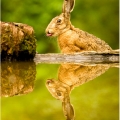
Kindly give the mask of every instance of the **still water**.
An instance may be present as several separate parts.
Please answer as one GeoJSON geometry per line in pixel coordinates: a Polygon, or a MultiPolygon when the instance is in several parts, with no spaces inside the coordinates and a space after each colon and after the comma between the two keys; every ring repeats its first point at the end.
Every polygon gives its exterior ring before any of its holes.
{"type": "Polygon", "coordinates": [[[72,120],[87,120],[119,120],[119,70],[117,65],[111,64],[95,64],[91,65],[75,64],[46,64],[40,63],[36,65],[34,62],[13,62],[15,63],[1,62],[1,79],[2,85],[1,96],[1,111],[2,109],[1,116],[2,120],[67,120],[65,119],[72,120]]]}

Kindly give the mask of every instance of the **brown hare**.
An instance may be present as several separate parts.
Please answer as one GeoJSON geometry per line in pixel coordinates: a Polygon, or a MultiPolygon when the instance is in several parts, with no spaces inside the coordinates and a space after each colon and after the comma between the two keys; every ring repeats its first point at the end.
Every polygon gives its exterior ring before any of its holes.
{"type": "Polygon", "coordinates": [[[52,95],[54,97],[62,102],[62,106],[64,115],[66,118],[66,120],[74,120],[75,118],[75,114],[74,109],[70,101],[70,94],[71,92],[74,88],[86,83],[90,81],[104,73],[109,69],[110,65],[108,64],[109,65],[100,64],[92,66],[86,66],[75,64],[61,64],[58,71],[58,80],[50,79],[47,80],[46,85],[46,86],[48,90],[52,95]]]}
{"type": "Polygon", "coordinates": [[[46,35],[49,36],[58,36],[58,43],[62,53],[70,53],[86,51],[106,52],[108,52],[112,51],[112,48],[106,43],[102,40],[98,38],[93,35],[79,29],[74,27],[71,23],[70,20],[70,14],[74,8],[75,0],[64,0],[62,11],[62,13],[58,16],[52,19],[52,20],[49,24],[46,29],[46,35]]]}

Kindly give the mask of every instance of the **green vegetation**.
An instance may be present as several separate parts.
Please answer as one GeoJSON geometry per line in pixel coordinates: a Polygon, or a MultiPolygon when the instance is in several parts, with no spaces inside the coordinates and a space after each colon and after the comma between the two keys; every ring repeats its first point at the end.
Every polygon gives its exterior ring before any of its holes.
{"type": "MultiPolygon", "coordinates": [[[[19,0],[13,0],[9,1],[7,0],[3,0],[1,1],[2,7],[2,13],[1,15],[2,21],[13,22],[24,23],[29,25],[33,27],[35,31],[35,35],[37,40],[37,50],[40,54],[41,53],[59,52],[56,39],[52,38],[47,38],[45,34],[45,30],[48,24],[52,18],[61,13],[62,6],[63,0],[44,0],[46,1],[38,0],[27,0],[23,1],[19,0]]],[[[119,1],[117,0],[108,0],[110,1],[104,0],[105,1],[97,0],[99,1],[93,0],[92,1],[86,0],[76,0],[76,4],[74,9],[71,15],[71,20],[73,25],[98,37],[104,40],[114,49],[118,49],[119,36],[118,31],[119,15],[118,17],[119,11],[119,1]]]]}
{"type": "MultiPolygon", "coordinates": [[[[2,120],[61,120],[65,120],[62,110],[61,102],[52,97],[45,86],[46,80],[52,78],[57,78],[58,65],[48,64],[40,64],[35,66],[37,71],[36,78],[35,82],[33,77],[29,78],[34,82],[34,88],[32,92],[26,95],[3,98],[1,100],[2,112],[1,114],[2,120]]],[[[119,92],[119,72],[118,68],[111,68],[104,74],[89,82],[78,87],[72,91],[71,96],[71,102],[74,106],[76,118],[76,120],[118,120],[119,116],[119,104],[118,106],[119,92]]],[[[40,53],[48,53],[59,52],[57,44],[56,38],[48,38],[45,34],[45,30],[48,24],[52,18],[61,13],[62,6],[63,0],[23,0],[1,0],[2,7],[2,21],[9,22],[14,22],[28,24],[34,28],[35,34],[37,41],[37,51],[40,53]]],[[[74,9],[71,15],[71,20],[73,25],[83,30],[95,35],[100,38],[104,40],[114,49],[118,49],[119,36],[118,31],[118,26],[119,18],[118,14],[119,8],[119,0],[103,0],[105,1],[97,0],[99,1],[93,0],[76,0],[76,4],[74,9]]],[[[4,77],[8,78],[11,73],[7,73],[11,71],[10,66],[6,66],[6,70],[4,70],[4,77]]],[[[20,68],[24,73],[24,75],[29,74],[32,76],[33,72],[24,72],[20,67],[17,72],[17,65],[13,68],[16,69],[17,73],[21,75],[22,74],[18,72],[20,68]]],[[[30,69],[35,71],[35,67],[30,64],[30,69]]],[[[22,80],[26,79],[25,75],[22,79],[22,80]]]]}

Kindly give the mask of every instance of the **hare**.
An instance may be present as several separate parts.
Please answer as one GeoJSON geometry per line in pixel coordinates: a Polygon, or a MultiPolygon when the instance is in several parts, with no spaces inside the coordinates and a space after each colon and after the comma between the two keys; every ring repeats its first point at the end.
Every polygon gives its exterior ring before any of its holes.
{"type": "Polygon", "coordinates": [[[79,29],[74,27],[71,23],[70,20],[70,14],[73,10],[75,2],[75,0],[64,0],[62,11],[62,13],[58,16],[52,19],[48,26],[47,25],[46,31],[46,35],[49,36],[54,36],[52,37],[58,36],[58,43],[62,53],[72,53],[76,52],[91,51],[104,52],[108,52],[112,51],[112,48],[106,43],[102,40],[98,38],[93,35],[79,29]]]}
{"type": "Polygon", "coordinates": [[[62,102],[62,106],[64,115],[66,118],[66,120],[74,120],[75,118],[75,114],[74,109],[70,101],[70,94],[71,92],[74,88],[86,83],[95,78],[106,72],[110,67],[110,65],[99,64],[94,66],[86,66],[75,64],[61,64],[58,71],[58,80],[50,79],[47,80],[46,85],[46,86],[48,90],[52,95],[54,97],[62,102]]]}
{"type": "Polygon", "coordinates": [[[70,101],[70,96],[69,95],[71,90],[70,89],[69,85],[66,84],[56,80],[50,79],[48,79],[46,83],[46,87],[47,87],[49,91],[52,95],[54,97],[62,102],[62,106],[64,115],[66,119],[67,120],[74,120],[75,118],[74,108],[73,107],[70,101]]]}

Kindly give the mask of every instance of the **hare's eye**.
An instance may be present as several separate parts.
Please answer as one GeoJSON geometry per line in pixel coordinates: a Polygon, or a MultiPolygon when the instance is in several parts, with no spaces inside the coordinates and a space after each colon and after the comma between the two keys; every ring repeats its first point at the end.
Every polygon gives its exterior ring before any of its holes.
{"type": "Polygon", "coordinates": [[[61,23],[61,19],[59,19],[58,18],[57,23],[61,23]]]}
{"type": "Polygon", "coordinates": [[[61,96],[61,93],[59,92],[56,93],[58,94],[56,95],[61,96]]]}

